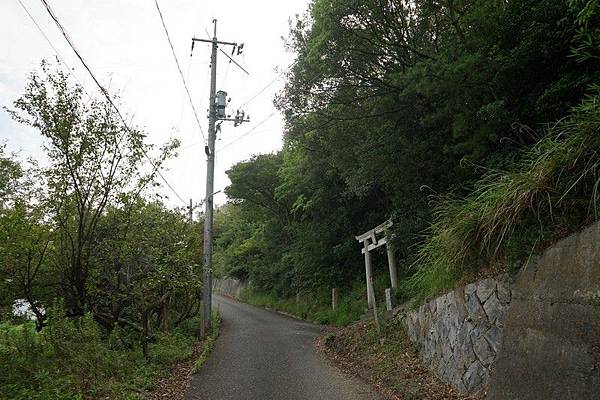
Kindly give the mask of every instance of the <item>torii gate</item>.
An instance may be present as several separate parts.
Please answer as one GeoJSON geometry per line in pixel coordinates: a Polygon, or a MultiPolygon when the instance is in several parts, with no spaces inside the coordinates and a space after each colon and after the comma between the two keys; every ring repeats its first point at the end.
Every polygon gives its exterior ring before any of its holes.
{"type": "Polygon", "coordinates": [[[367,297],[369,309],[374,308],[375,304],[375,300],[373,284],[372,267],[370,251],[386,244],[390,278],[392,290],[396,292],[397,286],[397,273],[395,257],[390,237],[389,229],[393,224],[392,219],[388,220],[376,227],[360,235],[355,237],[358,242],[363,244],[363,248],[361,251],[364,255],[365,259],[365,263],[367,287],[367,297]],[[376,238],[383,233],[383,237],[376,238]]]}

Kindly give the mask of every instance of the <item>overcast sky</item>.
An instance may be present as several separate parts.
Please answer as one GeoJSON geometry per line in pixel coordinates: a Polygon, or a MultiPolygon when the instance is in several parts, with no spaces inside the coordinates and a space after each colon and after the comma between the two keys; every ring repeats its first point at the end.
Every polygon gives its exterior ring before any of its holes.
{"type": "MultiPolygon", "coordinates": [[[[204,197],[206,166],[203,140],[187,98],[153,0],[47,0],[92,70],[103,85],[121,94],[121,111],[133,117],[133,124],[145,130],[149,141],[158,145],[173,137],[181,139],[179,156],[167,164],[168,171],[162,173],[183,199],[192,198],[196,203],[204,197]]],[[[206,30],[212,33],[212,18],[218,19],[218,40],[245,43],[244,53],[235,59],[251,73],[247,76],[220,54],[218,61],[217,90],[225,90],[232,99],[228,111],[232,113],[277,76],[293,59],[293,55],[285,51],[282,36],[287,37],[290,17],[306,11],[308,0],[221,0],[209,2],[200,0],[158,0],[205,134],[207,130],[210,46],[197,44],[190,60],[191,37],[206,38],[206,30]]],[[[22,94],[29,72],[38,67],[42,59],[53,60],[54,52],[17,0],[0,0],[0,106],[8,106],[22,94]]],[[[252,121],[236,128],[230,123],[224,123],[217,142],[215,190],[222,189],[229,183],[224,172],[233,164],[254,154],[271,152],[281,148],[282,120],[278,112],[268,118],[275,110],[271,100],[284,83],[281,78],[245,107],[252,121]],[[245,134],[267,118],[249,134],[245,134]]],[[[93,82],[68,46],[39,0],[21,0],[87,91],[99,96],[93,82]]],[[[0,140],[6,141],[9,149],[22,155],[43,159],[40,133],[13,122],[4,110],[0,110],[0,140]]],[[[172,207],[184,205],[169,190],[163,189],[172,207]]],[[[215,197],[216,203],[223,203],[226,199],[222,193],[215,197]]]]}

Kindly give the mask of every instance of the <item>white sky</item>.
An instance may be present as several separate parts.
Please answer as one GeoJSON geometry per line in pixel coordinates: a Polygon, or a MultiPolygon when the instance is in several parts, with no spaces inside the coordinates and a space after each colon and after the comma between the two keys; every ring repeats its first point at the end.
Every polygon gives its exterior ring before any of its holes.
{"type": "MultiPolygon", "coordinates": [[[[204,197],[206,166],[203,140],[187,98],[153,0],[47,0],[95,75],[104,86],[121,93],[121,111],[134,119],[132,124],[145,130],[150,142],[160,145],[172,136],[181,138],[179,156],[169,162],[163,174],[183,199],[192,198],[195,203],[204,197]]],[[[218,18],[218,40],[245,43],[243,55],[234,58],[252,74],[248,78],[220,53],[218,60],[217,90],[225,90],[232,99],[228,112],[234,114],[237,107],[249,99],[277,76],[276,68],[282,70],[292,62],[293,55],[285,51],[281,36],[288,37],[288,20],[296,14],[305,12],[309,0],[219,0],[210,2],[199,0],[158,0],[203,128],[207,136],[210,45],[197,43],[190,65],[191,37],[206,38],[205,29],[212,33],[212,18],[218,18]]],[[[39,32],[17,0],[0,0],[0,106],[9,106],[22,94],[29,72],[38,67],[42,59],[54,60],[54,51],[39,32]]],[[[232,123],[224,123],[217,144],[215,190],[223,189],[228,183],[225,172],[230,166],[255,154],[271,152],[281,148],[282,120],[278,112],[250,133],[220,152],[221,148],[247,132],[276,110],[271,101],[284,82],[280,79],[244,108],[252,121],[234,128],[232,123]]],[[[91,79],[71,50],[39,0],[21,0],[88,92],[100,96],[91,79]]],[[[0,110],[0,140],[7,143],[9,150],[19,151],[22,156],[43,159],[41,136],[36,131],[13,122],[4,110],[0,110]]],[[[175,207],[184,205],[166,187],[162,193],[169,196],[168,204],[175,207]]],[[[218,204],[227,200],[221,193],[214,198],[218,204]]]]}

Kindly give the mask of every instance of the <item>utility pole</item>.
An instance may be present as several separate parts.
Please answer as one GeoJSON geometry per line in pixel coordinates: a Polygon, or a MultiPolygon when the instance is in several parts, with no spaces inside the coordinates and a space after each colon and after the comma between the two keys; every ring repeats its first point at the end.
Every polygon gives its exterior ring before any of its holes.
{"type": "MultiPolygon", "coordinates": [[[[203,288],[202,292],[203,302],[203,312],[202,335],[206,334],[210,330],[211,324],[212,290],[213,220],[214,173],[216,126],[217,120],[228,121],[234,121],[235,126],[248,121],[243,112],[238,111],[234,120],[225,114],[225,109],[227,102],[227,93],[223,91],[216,92],[217,60],[217,53],[220,45],[233,46],[233,53],[237,48],[240,55],[242,46],[234,42],[217,41],[217,20],[213,18],[214,30],[213,39],[192,39],[192,52],[196,41],[210,43],[212,47],[211,56],[211,79],[209,101],[209,119],[208,142],[204,149],[207,156],[207,170],[204,224],[203,265],[203,288]]],[[[221,50],[232,62],[234,60],[221,50]]],[[[247,72],[240,66],[244,72],[247,72]]]]}
{"type": "Polygon", "coordinates": [[[189,223],[192,224],[193,222],[193,212],[192,199],[190,198],[188,210],[189,212],[188,216],[189,220],[189,223]]]}

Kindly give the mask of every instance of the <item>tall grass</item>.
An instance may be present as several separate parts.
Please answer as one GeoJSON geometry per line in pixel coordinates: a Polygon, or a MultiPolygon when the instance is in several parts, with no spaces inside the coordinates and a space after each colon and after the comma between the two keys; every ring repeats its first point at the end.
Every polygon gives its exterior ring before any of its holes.
{"type": "Polygon", "coordinates": [[[496,261],[505,263],[512,259],[525,257],[550,241],[570,233],[599,216],[600,153],[600,87],[595,87],[593,95],[586,97],[578,107],[574,108],[568,117],[547,128],[545,136],[535,145],[523,153],[519,161],[509,171],[489,171],[475,186],[471,194],[462,198],[448,196],[438,199],[434,209],[434,221],[427,233],[425,242],[418,250],[418,257],[414,266],[416,273],[401,285],[405,296],[419,300],[423,300],[453,286],[465,274],[475,273],[478,269],[496,261]]]}

